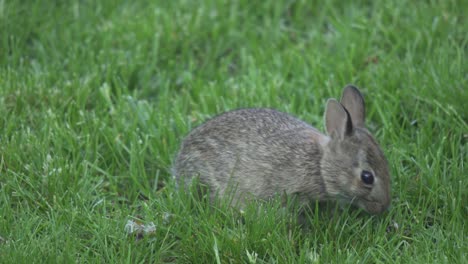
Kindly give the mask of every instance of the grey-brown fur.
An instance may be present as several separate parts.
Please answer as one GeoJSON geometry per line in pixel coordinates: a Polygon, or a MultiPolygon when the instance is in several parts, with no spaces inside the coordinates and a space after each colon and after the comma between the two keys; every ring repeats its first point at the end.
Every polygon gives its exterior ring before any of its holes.
{"type": "Polygon", "coordinates": [[[364,127],[364,102],[357,88],[348,85],[344,90],[341,102],[329,98],[325,118],[328,136],[321,134],[318,130],[304,122],[288,114],[271,109],[243,109],[227,112],[209,120],[192,131],[184,140],[175,161],[173,170],[177,181],[191,181],[192,177],[198,176],[200,182],[208,186],[213,194],[225,195],[235,186],[235,198],[241,202],[250,195],[262,199],[267,199],[279,193],[293,194],[298,196],[301,202],[336,200],[354,204],[371,213],[379,213],[385,210],[390,202],[390,178],[386,161],[374,138],[364,127]],[[374,175],[375,181],[371,186],[362,182],[360,174],[364,170],[371,171],[374,175]]]}

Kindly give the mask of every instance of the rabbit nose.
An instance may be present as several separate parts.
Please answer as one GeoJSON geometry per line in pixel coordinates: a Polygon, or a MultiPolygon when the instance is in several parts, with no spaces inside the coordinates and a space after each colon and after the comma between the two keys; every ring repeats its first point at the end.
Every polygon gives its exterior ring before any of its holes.
{"type": "Polygon", "coordinates": [[[364,209],[366,211],[371,214],[380,214],[385,212],[388,211],[389,207],[390,207],[390,203],[386,202],[387,203],[373,202],[369,201],[365,201],[360,204],[360,207],[364,209]]]}

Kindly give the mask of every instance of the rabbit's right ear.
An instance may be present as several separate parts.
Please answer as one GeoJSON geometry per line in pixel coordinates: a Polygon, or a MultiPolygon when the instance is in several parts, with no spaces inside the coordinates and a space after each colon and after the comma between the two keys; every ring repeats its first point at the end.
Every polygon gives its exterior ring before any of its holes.
{"type": "Polygon", "coordinates": [[[365,117],[365,105],[363,97],[359,90],[355,86],[351,85],[347,85],[344,89],[340,102],[343,106],[348,112],[352,120],[353,125],[356,127],[364,127],[365,117]]]}
{"type": "Polygon", "coordinates": [[[325,116],[325,123],[327,134],[333,138],[338,137],[342,139],[346,136],[351,134],[353,129],[351,119],[349,114],[342,104],[335,99],[329,99],[327,102],[327,106],[325,116]]]}

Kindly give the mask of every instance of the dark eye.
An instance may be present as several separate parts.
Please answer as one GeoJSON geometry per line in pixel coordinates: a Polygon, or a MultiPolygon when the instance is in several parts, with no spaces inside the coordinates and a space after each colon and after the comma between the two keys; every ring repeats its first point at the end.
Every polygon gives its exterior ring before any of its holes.
{"type": "Polygon", "coordinates": [[[374,177],[372,173],[368,171],[364,170],[361,173],[361,179],[364,183],[369,185],[373,184],[374,180],[374,177]]]}

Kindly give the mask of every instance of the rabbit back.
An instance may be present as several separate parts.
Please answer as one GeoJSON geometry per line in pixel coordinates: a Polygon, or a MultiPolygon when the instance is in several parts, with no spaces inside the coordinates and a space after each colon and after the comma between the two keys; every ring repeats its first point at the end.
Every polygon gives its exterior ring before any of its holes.
{"type": "Polygon", "coordinates": [[[174,172],[176,178],[180,181],[189,182],[193,176],[199,176],[199,181],[209,187],[212,195],[217,192],[222,196],[229,191],[228,186],[234,186],[237,199],[249,193],[257,198],[266,199],[279,192],[292,193],[297,194],[301,200],[320,199],[325,193],[320,173],[320,162],[322,155],[322,150],[317,141],[321,140],[323,136],[319,131],[306,123],[290,115],[271,109],[241,109],[224,113],[204,123],[192,131],[183,142],[181,149],[175,161],[174,172]]]}

